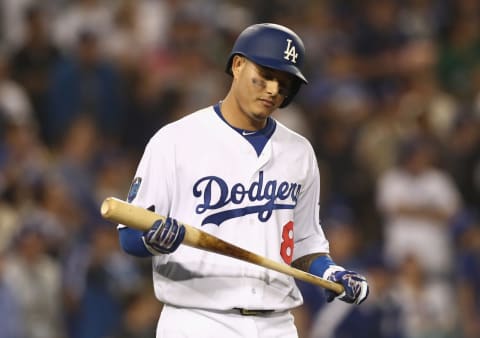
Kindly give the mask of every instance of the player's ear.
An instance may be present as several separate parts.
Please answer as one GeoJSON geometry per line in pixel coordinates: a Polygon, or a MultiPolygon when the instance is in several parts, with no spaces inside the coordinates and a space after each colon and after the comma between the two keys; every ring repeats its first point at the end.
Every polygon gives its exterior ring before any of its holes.
{"type": "Polygon", "coordinates": [[[236,55],[233,57],[232,64],[232,74],[234,78],[236,78],[246,63],[246,58],[240,55],[236,55]]]}

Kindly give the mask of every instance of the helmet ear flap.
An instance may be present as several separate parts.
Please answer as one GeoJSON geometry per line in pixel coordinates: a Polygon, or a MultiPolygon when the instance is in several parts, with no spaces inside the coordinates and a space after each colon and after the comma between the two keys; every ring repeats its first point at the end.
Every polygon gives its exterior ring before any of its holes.
{"type": "Polygon", "coordinates": [[[285,98],[280,106],[280,108],[283,108],[289,105],[298,92],[302,84],[302,81],[299,79],[295,79],[294,84],[293,82],[292,87],[288,96],[286,97],[285,98]]]}
{"type": "Polygon", "coordinates": [[[233,63],[233,59],[236,54],[232,54],[229,58],[226,65],[225,72],[230,75],[233,76],[232,67],[233,63]]]}

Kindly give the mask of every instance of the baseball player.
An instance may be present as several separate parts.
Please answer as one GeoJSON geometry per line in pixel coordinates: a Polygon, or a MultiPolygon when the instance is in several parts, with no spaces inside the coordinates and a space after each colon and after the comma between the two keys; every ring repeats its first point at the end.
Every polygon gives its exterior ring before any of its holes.
{"type": "Polygon", "coordinates": [[[302,304],[302,297],[292,277],[253,264],[186,246],[180,246],[186,231],[180,220],[233,244],[276,261],[285,263],[343,285],[345,292],[339,295],[326,290],[329,303],[336,298],[349,303],[360,304],[368,297],[368,284],[364,277],[335,264],[329,256],[329,246],[319,222],[320,178],[314,151],[307,140],[273,119],[271,115],[276,109],[287,106],[307,81],[300,68],[304,59],[304,46],[297,34],[283,26],[268,23],[249,26],[237,37],[225,69],[233,77],[231,87],[225,98],[214,105],[199,110],[160,129],[149,141],[138,167],[127,198],[128,202],[168,216],[165,222],[156,221],[149,231],[143,232],[119,225],[120,243],[127,253],[142,257],[153,257],[153,281],[156,296],[164,305],[157,328],[157,338],[184,337],[299,337],[290,310],[302,304]]]}

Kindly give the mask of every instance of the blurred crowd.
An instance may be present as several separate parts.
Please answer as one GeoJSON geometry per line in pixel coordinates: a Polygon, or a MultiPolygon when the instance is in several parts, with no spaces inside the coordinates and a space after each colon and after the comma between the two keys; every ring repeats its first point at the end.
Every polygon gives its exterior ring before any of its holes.
{"type": "Polygon", "coordinates": [[[366,274],[371,286],[371,297],[359,307],[336,302],[326,305],[321,289],[298,281],[306,304],[294,311],[301,338],[377,337],[382,338],[479,338],[480,330],[480,2],[476,0],[357,0],[343,1],[295,0],[250,1],[240,0],[0,0],[0,338],[153,338],[161,305],[153,297],[150,261],[129,257],[120,250],[115,227],[100,218],[99,205],[106,196],[126,197],[137,164],[148,139],[164,124],[224,98],[231,80],[224,72],[226,58],[237,35],[250,23],[273,22],[289,26],[303,38],[307,51],[305,72],[309,81],[290,106],[275,113],[278,120],[310,139],[317,154],[321,173],[321,216],[335,262],[366,274]]]}

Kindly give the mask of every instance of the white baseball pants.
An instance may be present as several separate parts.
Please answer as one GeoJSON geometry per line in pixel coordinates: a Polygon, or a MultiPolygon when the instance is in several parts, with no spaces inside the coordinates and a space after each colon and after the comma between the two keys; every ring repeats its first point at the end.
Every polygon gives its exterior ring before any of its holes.
{"type": "Polygon", "coordinates": [[[288,311],[265,314],[245,316],[234,310],[230,311],[212,311],[199,309],[179,308],[169,305],[164,305],[158,324],[156,338],[298,338],[297,330],[294,324],[294,319],[292,314],[288,311]]]}

